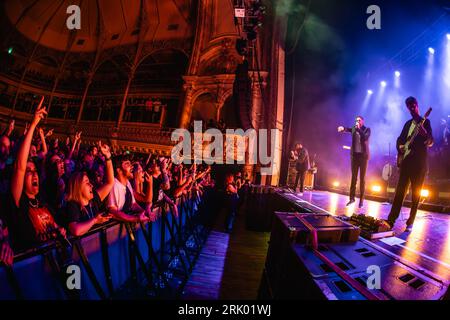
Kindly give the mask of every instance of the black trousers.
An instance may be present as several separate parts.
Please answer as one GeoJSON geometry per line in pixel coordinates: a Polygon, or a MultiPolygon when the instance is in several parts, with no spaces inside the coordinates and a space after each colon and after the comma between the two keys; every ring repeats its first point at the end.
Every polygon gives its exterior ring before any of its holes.
{"type": "Polygon", "coordinates": [[[352,175],[350,189],[350,199],[353,200],[355,199],[356,188],[358,173],[359,170],[360,178],[360,201],[364,200],[365,188],[365,178],[368,162],[368,157],[364,154],[360,153],[356,153],[351,156],[351,167],[352,175]]]}
{"type": "Polygon", "coordinates": [[[304,190],[304,183],[307,170],[302,168],[303,169],[297,170],[297,172],[295,182],[295,188],[299,188],[298,187],[300,181],[300,192],[303,192],[304,190]]]}
{"type": "Polygon", "coordinates": [[[420,199],[420,195],[426,172],[426,162],[422,161],[415,161],[413,157],[405,159],[400,168],[400,173],[395,195],[388,219],[389,223],[393,226],[399,215],[405,197],[409,187],[411,184],[412,202],[409,218],[406,223],[408,227],[413,224],[416,216],[420,199]]]}

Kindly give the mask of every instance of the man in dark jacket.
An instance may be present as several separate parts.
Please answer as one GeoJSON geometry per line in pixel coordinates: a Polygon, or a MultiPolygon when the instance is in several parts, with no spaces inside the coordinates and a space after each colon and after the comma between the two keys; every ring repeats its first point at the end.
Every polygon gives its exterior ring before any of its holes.
{"type": "Polygon", "coordinates": [[[369,148],[369,140],[371,132],[370,128],[364,126],[364,118],[361,116],[357,116],[355,120],[355,125],[351,128],[346,128],[342,126],[338,126],[338,132],[346,132],[351,133],[352,137],[351,156],[351,165],[352,175],[349,199],[347,206],[355,202],[356,184],[357,182],[358,170],[360,174],[360,194],[359,209],[363,206],[364,195],[365,191],[365,176],[370,155],[369,148]]]}
{"type": "MultiPolygon", "coordinates": [[[[408,232],[412,230],[420,199],[422,186],[427,169],[427,149],[432,146],[434,142],[431,125],[429,119],[426,119],[424,123],[418,128],[418,134],[411,145],[411,151],[408,156],[404,158],[400,165],[400,174],[393,203],[387,222],[391,229],[398,217],[407,191],[411,184],[412,203],[409,218],[406,223],[406,231],[408,232]]],[[[419,109],[417,100],[413,97],[407,97],[405,103],[412,118],[406,122],[400,135],[397,140],[397,149],[399,153],[403,153],[405,144],[408,138],[423,119],[419,114],[419,109]]]]}
{"type": "Polygon", "coordinates": [[[304,189],[304,184],[306,173],[310,169],[310,164],[309,155],[307,149],[302,146],[304,145],[297,143],[294,150],[291,153],[291,159],[296,161],[296,170],[297,172],[295,182],[295,189],[299,188],[299,181],[300,183],[300,192],[303,193],[304,189]]]}

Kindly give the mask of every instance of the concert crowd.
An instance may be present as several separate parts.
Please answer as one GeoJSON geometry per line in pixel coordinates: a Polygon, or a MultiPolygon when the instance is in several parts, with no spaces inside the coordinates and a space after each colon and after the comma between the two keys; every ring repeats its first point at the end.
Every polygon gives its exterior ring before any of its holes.
{"type": "Polygon", "coordinates": [[[41,101],[24,133],[16,131],[13,119],[0,137],[0,264],[11,266],[14,260],[14,254],[39,246],[49,241],[84,235],[95,226],[106,223],[112,219],[125,222],[152,222],[160,218],[161,206],[169,206],[173,215],[178,216],[176,200],[184,194],[194,191],[201,193],[207,188],[215,186],[211,174],[211,167],[206,165],[175,165],[170,158],[152,154],[146,155],[127,152],[115,152],[104,141],[99,141],[95,144],[84,144],[82,132],[77,132],[74,137],[63,139],[54,138],[53,129],[43,128],[42,121],[46,116],[47,112],[41,101]]]}

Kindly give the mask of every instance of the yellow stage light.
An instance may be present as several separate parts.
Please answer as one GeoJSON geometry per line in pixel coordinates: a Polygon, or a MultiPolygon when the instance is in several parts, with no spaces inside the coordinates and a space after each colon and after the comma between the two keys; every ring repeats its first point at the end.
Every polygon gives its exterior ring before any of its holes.
{"type": "Polygon", "coordinates": [[[429,190],[425,189],[422,189],[420,194],[422,198],[423,197],[425,198],[429,197],[430,193],[429,190]]]}
{"type": "Polygon", "coordinates": [[[381,192],[382,189],[380,185],[373,185],[372,187],[372,191],[377,193],[381,192]]]}

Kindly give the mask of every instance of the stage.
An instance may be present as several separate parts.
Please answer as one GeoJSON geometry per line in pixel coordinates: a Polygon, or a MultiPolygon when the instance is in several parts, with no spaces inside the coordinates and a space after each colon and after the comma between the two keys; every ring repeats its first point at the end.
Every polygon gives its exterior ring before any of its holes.
{"type": "MultiPolygon", "coordinates": [[[[450,276],[450,215],[427,211],[419,210],[417,214],[413,230],[410,232],[404,232],[405,228],[405,223],[409,215],[409,208],[403,207],[399,219],[394,227],[395,236],[393,237],[370,241],[374,244],[385,250],[396,258],[425,272],[445,282],[449,282],[450,276]]],[[[350,217],[353,213],[363,214],[383,219],[387,218],[392,204],[366,200],[363,208],[359,209],[357,206],[358,200],[353,204],[347,207],[348,197],[340,194],[324,191],[305,191],[302,195],[295,193],[283,193],[293,201],[295,197],[301,206],[303,200],[311,206],[317,207],[319,211],[323,210],[335,216],[346,216],[350,217]]]]}

